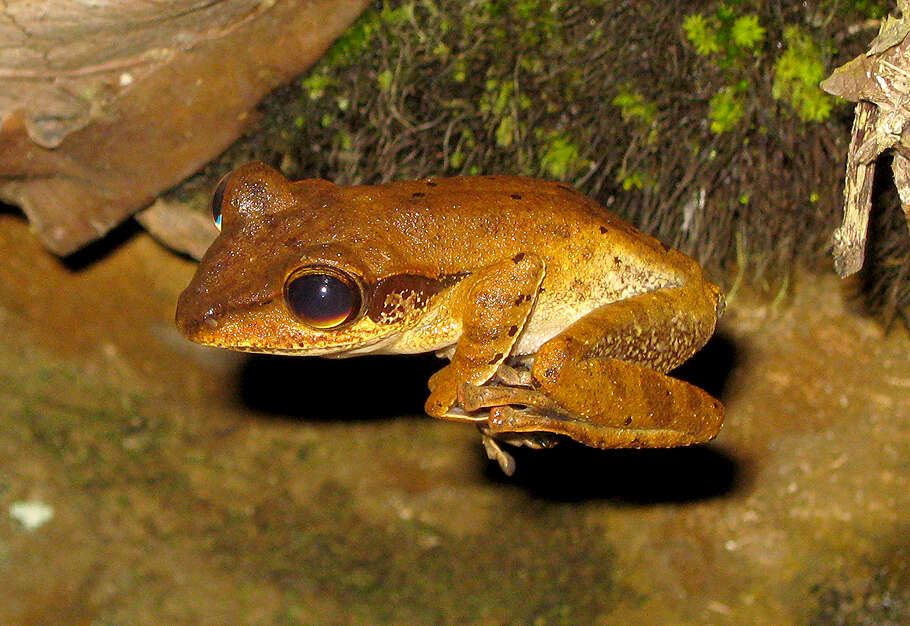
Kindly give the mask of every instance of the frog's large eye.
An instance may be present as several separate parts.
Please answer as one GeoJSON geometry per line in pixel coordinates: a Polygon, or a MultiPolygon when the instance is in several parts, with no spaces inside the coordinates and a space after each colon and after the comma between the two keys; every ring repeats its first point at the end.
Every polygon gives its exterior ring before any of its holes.
{"type": "Polygon", "coordinates": [[[315,329],[329,329],[341,326],[359,314],[362,300],[359,286],[351,277],[334,268],[326,267],[307,267],[296,271],[289,276],[284,286],[284,298],[289,309],[298,320],[315,329]]]}
{"type": "Polygon", "coordinates": [[[214,192],[211,205],[212,216],[215,225],[218,229],[220,231],[222,227],[222,205],[226,186],[230,176],[230,174],[225,174],[220,180],[214,192]]]}

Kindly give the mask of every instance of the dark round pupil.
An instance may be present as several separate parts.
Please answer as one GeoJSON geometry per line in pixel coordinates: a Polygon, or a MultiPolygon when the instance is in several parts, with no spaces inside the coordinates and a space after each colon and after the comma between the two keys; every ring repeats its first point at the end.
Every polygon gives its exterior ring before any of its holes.
{"type": "Polygon", "coordinates": [[[222,224],[222,206],[225,189],[228,181],[229,175],[225,175],[219,182],[213,195],[211,207],[213,219],[216,226],[220,231],[222,224]]]}
{"type": "Polygon", "coordinates": [[[349,284],[330,274],[313,273],[301,275],[291,280],[286,286],[286,301],[292,312],[303,322],[316,328],[331,328],[346,322],[357,309],[357,298],[354,290],[349,284]]]}

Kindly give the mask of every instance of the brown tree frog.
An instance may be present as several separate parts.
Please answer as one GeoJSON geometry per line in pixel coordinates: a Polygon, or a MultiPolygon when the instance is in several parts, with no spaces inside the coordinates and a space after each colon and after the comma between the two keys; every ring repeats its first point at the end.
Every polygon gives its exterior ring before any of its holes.
{"type": "Polygon", "coordinates": [[[701,389],[665,374],[690,357],[711,335],[725,303],[721,291],[706,279],[695,261],[631,227],[593,201],[564,184],[510,176],[454,177],[344,188],[322,179],[291,182],[267,165],[252,162],[224,178],[213,196],[213,211],[222,228],[178,302],[176,324],[187,338],[202,344],[249,352],[346,357],[369,353],[436,353],[450,362],[430,378],[426,412],[433,417],[476,423],[489,456],[511,474],[515,462],[499,443],[549,448],[563,435],[597,448],[670,447],[708,441],[716,435],[725,415],[721,404],[701,389]]]}

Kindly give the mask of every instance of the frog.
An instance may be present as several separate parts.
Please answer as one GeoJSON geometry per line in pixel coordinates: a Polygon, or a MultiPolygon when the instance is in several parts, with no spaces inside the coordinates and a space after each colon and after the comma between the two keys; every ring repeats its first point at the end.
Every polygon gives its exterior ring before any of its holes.
{"type": "Polygon", "coordinates": [[[267,164],[254,161],[224,176],[212,196],[212,214],[221,232],[204,255],[192,279],[178,299],[175,324],[186,338],[200,344],[246,352],[339,358],[370,354],[435,354],[449,361],[429,378],[425,412],[432,417],[477,425],[486,454],[510,476],[515,470],[514,447],[548,448],[567,438],[593,448],[665,448],[708,442],[718,434],[726,414],[721,402],[697,386],[668,374],[698,351],[712,335],[726,303],[721,289],[708,280],[697,261],[635,228],[566,183],[509,175],[454,176],[346,187],[320,178],[293,182],[267,164]]]}

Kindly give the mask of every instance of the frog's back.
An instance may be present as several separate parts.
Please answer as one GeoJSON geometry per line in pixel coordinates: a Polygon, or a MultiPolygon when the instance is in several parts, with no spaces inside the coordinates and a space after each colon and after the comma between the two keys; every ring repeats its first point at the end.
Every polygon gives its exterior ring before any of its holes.
{"type": "Polygon", "coordinates": [[[388,252],[394,249],[414,272],[438,275],[471,273],[520,253],[534,253],[545,261],[545,275],[539,296],[518,349],[522,353],[532,353],[539,344],[598,306],[649,291],[701,280],[701,270],[693,260],[636,229],[567,184],[505,175],[430,179],[389,183],[381,186],[341,188],[346,196],[343,206],[357,207],[353,221],[386,240],[376,246],[388,252]]]}
{"type": "Polygon", "coordinates": [[[356,218],[370,230],[395,233],[388,247],[399,248],[408,259],[447,272],[469,271],[475,266],[482,266],[521,252],[538,254],[546,260],[550,280],[563,275],[576,280],[586,275],[601,281],[607,273],[640,274],[633,280],[645,281],[644,274],[667,276],[665,282],[680,273],[689,274],[691,260],[631,226],[593,200],[566,184],[530,178],[495,175],[491,176],[441,178],[388,183],[384,185],[340,188],[346,196],[344,205],[360,207],[370,214],[356,218]]]}

